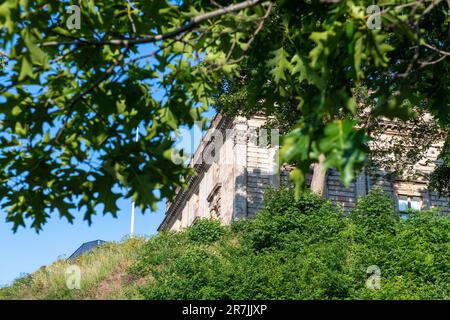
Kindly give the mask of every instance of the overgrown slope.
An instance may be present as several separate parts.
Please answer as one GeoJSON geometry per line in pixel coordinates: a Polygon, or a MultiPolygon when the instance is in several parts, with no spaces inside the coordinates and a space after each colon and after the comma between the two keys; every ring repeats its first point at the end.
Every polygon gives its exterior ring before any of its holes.
{"type": "Polygon", "coordinates": [[[6,288],[0,289],[0,299],[120,299],[130,296],[131,282],[127,273],[128,268],[135,263],[137,254],[146,241],[140,238],[138,239],[131,239],[121,243],[108,243],[96,248],[90,252],[77,258],[73,263],[66,260],[59,260],[48,266],[40,268],[37,272],[16,280],[12,286],[6,288]],[[68,288],[67,281],[73,274],[69,267],[76,264],[80,269],[80,290],[68,288]]]}
{"type": "Polygon", "coordinates": [[[443,216],[437,211],[424,211],[412,214],[410,219],[400,219],[388,197],[378,190],[361,199],[354,210],[347,216],[337,207],[320,197],[306,193],[296,201],[292,189],[266,192],[264,209],[252,220],[239,221],[228,227],[221,226],[215,221],[201,220],[194,226],[180,233],[161,233],[146,242],[142,239],[129,240],[123,243],[106,245],[78,259],[76,263],[81,269],[81,290],[67,288],[65,271],[69,263],[60,261],[25,278],[17,280],[11,287],[0,290],[0,298],[65,299],[106,299],[110,298],[139,299],[450,299],[450,216],[443,216]]]}

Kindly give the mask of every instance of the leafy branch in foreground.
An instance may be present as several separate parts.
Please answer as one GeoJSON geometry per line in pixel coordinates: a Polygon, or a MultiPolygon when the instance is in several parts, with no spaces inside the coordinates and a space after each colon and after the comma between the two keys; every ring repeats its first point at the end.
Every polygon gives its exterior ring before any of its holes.
{"type": "Polygon", "coordinates": [[[381,5],[381,29],[370,28],[366,9],[373,1],[219,1],[131,1],[123,4],[110,0],[96,2],[89,0],[80,2],[81,21],[80,29],[68,29],[65,24],[68,1],[31,1],[7,0],[0,5],[0,49],[8,57],[9,65],[0,71],[0,129],[0,196],[15,230],[29,218],[38,231],[52,214],[57,213],[71,221],[75,212],[82,212],[87,220],[97,211],[117,213],[116,199],[131,196],[143,210],[154,206],[160,199],[172,196],[190,170],[172,163],[173,131],[182,126],[191,126],[222,92],[221,84],[242,76],[242,66],[254,66],[243,84],[245,105],[269,112],[278,103],[287,103],[294,111],[282,151],[283,161],[295,162],[298,167],[292,176],[299,185],[311,164],[322,158],[325,166],[339,168],[346,184],[354,178],[355,171],[365,163],[367,152],[367,133],[354,117],[357,111],[353,90],[361,84],[372,92],[376,102],[371,116],[409,119],[415,115],[412,106],[433,115],[440,126],[447,129],[450,122],[449,93],[448,64],[448,5],[443,1],[395,1],[381,5]],[[142,134],[138,143],[132,140],[137,126],[142,134]]]}
{"type": "MultiPolygon", "coordinates": [[[[206,108],[221,68],[229,62],[224,59],[239,59],[272,4],[254,7],[265,1],[250,0],[218,7],[198,1],[175,4],[164,1],[154,1],[142,3],[118,4],[114,1],[84,1],[80,3],[82,16],[81,29],[66,29],[63,13],[70,3],[57,1],[37,1],[23,5],[18,1],[7,1],[0,5],[0,46],[8,57],[11,65],[2,71],[0,110],[2,114],[0,144],[1,182],[0,193],[3,207],[8,209],[7,219],[14,223],[14,231],[29,218],[34,228],[38,231],[54,211],[72,222],[74,212],[82,212],[89,223],[94,213],[102,210],[116,215],[118,208],[115,202],[121,197],[131,197],[144,210],[155,205],[161,199],[171,197],[189,170],[170,161],[173,145],[172,132],[182,125],[192,125],[206,108]],[[133,142],[134,130],[142,128],[139,142],[133,142]],[[221,48],[227,48],[227,55],[222,54],[221,48]]],[[[235,67],[228,64],[229,72],[235,67]]]]}

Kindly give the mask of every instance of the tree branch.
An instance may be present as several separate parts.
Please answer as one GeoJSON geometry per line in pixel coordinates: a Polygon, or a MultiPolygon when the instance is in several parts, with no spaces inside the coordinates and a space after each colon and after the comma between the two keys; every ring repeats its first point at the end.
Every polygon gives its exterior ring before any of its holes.
{"type": "Polygon", "coordinates": [[[41,43],[40,46],[44,47],[47,46],[70,45],[77,45],[81,43],[96,46],[110,45],[123,46],[129,46],[160,41],[177,36],[191,30],[201,23],[205,21],[217,18],[230,13],[240,11],[257,5],[269,0],[248,0],[212,11],[192,18],[191,19],[188,24],[169,32],[146,37],[147,38],[138,39],[134,38],[130,39],[93,40],[79,40],[62,42],[54,41],[41,43]]]}
{"type": "Polygon", "coordinates": [[[423,43],[425,44],[421,44],[424,46],[441,54],[446,56],[450,56],[450,52],[444,51],[434,47],[426,43],[423,43]]]}
{"type": "MultiPolygon", "coordinates": [[[[128,47],[124,52],[122,52],[118,58],[106,71],[100,78],[95,81],[93,85],[91,85],[88,89],[71,100],[67,106],[67,110],[70,112],[73,106],[74,106],[80,101],[84,99],[84,96],[90,93],[96,89],[102,82],[106,80],[114,73],[114,69],[123,61],[129,51],[128,47]]],[[[62,126],[57,133],[55,138],[55,142],[59,145],[59,140],[62,134],[67,126],[68,122],[69,121],[65,120],[62,126]]],[[[93,111],[97,116],[98,114],[94,109],[93,111]]],[[[103,117],[100,117],[103,121],[103,117]]]]}
{"type": "MultiPolygon", "coordinates": [[[[272,11],[273,6],[270,2],[267,10],[264,16],[261,17],[257,27],[256,28],[251,37],[247,43],[246,47],[243,51],[243,53],[238,59],[232,60],[230,62],[230,59],[234,45],[230,50],[230,51],[227,56],[224,64],[231,63],[233,64],[241,62],[244,58],[245,57],[244,53],[246,53],[249,49],[251,45],[255,40],[257,36],[261,31],[267,18],[268,18],[272,11]]],[[[222,66],[218,66],[216,69],[220,68],[222,66]]],[[[235,43],[232,44],[235,45],[235,43]]]]}

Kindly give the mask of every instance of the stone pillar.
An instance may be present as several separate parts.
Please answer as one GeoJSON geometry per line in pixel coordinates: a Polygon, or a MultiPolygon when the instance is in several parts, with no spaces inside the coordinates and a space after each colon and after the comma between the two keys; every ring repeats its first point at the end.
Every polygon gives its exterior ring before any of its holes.
{"type": "Polygon", "coordinates": [[[269,159],[270,175],[269,179],[272,187],[276,188],[280,186],[280,174],[279,147],[279,130],[275,129],[271,130],[270,138],[269,159]]]}
{"type": "Polygon", "coordinates": [[[247,146],[248,124],[246,118],[242,117],[238,117],[235,121],[235,125],[234,146],[233,150],[234,158],[234,186],[235,190],[234,194],[233,213],[233,219],[238,219],[247,217],[247,146]]]}

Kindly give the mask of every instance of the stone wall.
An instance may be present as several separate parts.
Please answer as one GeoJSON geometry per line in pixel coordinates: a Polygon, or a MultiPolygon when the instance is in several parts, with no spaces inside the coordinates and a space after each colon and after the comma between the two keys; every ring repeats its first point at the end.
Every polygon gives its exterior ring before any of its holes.
{"type": "Polygon", "coordinates": [[[326,181],[326,187],[324,196],[333,201],[341,204],[344,209],[347,210],[353,208],[356,202],[357,196],[355,183],[351,183],[347,189],[344,185],[340,179],[340,175],[337,170],[332,169],[327,172],[326,181]]]}
{"type": "MultiPolygon", "coordinates": [[[[191,162],[198,174],[190,178],[188,190],[179,190],[173,202],[168,204],[166,216],[159,230],[179,230],[191,225],[199,218],[215,218],[228,225],[232,220],[254,216],[263,207],[263,194],[269,186],[289,185],[288,174],[292,167],[284,165],[278,173],[278,143],[271,140],[271,136],[262,128],[266,121],[265,117],[255,116],[250,119],[239,117],[231,119],[218,114],[203,139],[191,162]],[[203,154],[214,152],[214,162],[206,163],[202,158],[203,154]],[[220,148],[212,148],[214,141],[224,138],[220,148]]],[[[326,178],[326,185],[324,196],[337,203],[346,211],[354,207],[358,198],[368,193],[369,190],[377,187],[382,189],[391,196],[398,209],[399,198],[405,201],[419,201],[422,208],[442,207],[445,212],[449,212],[448,199],[443,199],[427,189],[426,176],[433,171],[439,152],[439,142],[428,151],[426,157],[414,166],[423,175],[415,180],[409,181],[397,176],[393,173],[378,169],[359,173],[355,182],[346,187],[341,183],[339,171],[332,169],[327,171],[326,178]]],[[[311,173],[307,177],[307,186],[311,180],[311,173]]],[[[389,139],[386,134],[382,139],[389,139]]]]}
{"type": "Polygon", "coordinates": [[[266,146],[269,144],[267,131],[261,128],[265,123],[266,119],[263,117],[259,117],[248,120],[249,130],[249,136],[247,140],[247,155],[246,159],[247,175],[247,216],[253,216],[263,207],[263,195],[265,190],[270,186],[278,186],[278,181],[274,177],[276,174],[275,164],[276,150],[277,146],[269,147],[266,146]]]}

